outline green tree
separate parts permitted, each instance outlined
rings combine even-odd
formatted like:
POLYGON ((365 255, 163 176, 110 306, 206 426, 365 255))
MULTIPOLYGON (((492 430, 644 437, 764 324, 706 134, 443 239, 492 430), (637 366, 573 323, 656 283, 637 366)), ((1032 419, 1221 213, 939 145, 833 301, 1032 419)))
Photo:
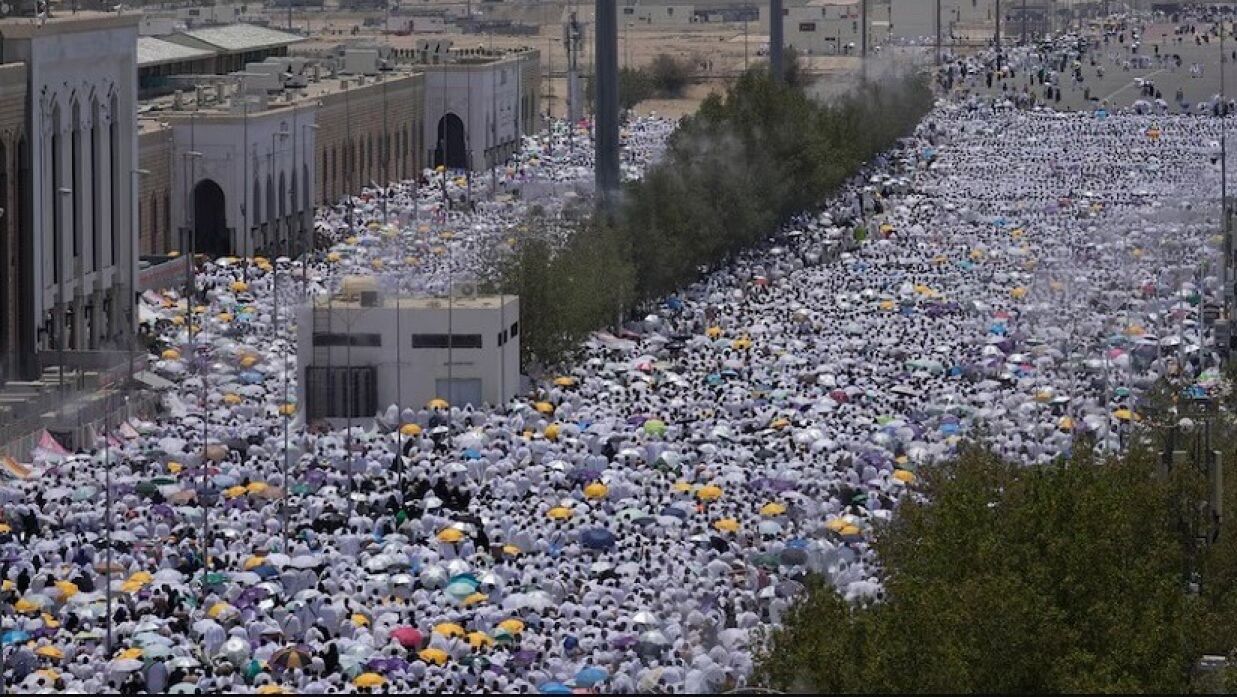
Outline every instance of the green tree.
POLYGON ((680 97, 686 88, 695 78, 695 67, 689 59, 678 59, 666 53, 658 53, 648 67, 648 73, 654 89, 663 97, 680 97))
POLYGON ((1141 450, 1117 460, 1098 462, 1085 455, 1050 467, 1026 467, 1005 462, 984 451, 970 449, 954 461, 925 472, 920 494, 905 501, 892 522, 877 532, 875 546, 886 579, 883 602, 850 606, 828 587, 816 582, 782 627, 771 632, 758 660, 755 681, 771 687, 839 692, 1103 692, 1186 691, 1201 648, 1198 632, 1199 605, 1185 590, 1186 547, 1180 534, 1183 494, 1198 483, 1186 469, 1163 477, 1154 456, 1141 450))

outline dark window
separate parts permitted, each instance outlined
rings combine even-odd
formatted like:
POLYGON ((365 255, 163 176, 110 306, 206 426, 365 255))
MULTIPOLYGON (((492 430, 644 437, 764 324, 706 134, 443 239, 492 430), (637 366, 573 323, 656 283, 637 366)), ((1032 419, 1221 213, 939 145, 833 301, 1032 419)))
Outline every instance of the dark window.
POLYGON ((799 25, 799 32, 814 32, 816 29, 816 24, 813 22, 800 22, 799 25))
POLYGON ((504 329, 504 331, 498 333, 497 338, 497 345, 501 347, 506 343, 508 339, 507 333, 504 329))
POLYGON ((517 321, 512 324, 510 328, 510 332, 509 334, 511 338, 516 338, 519 334, 519 322, 517 321))
POLYGON ((624 9, 623 7, 623 14, 626 15, 633 15, 634 13, 634 8, 629 7, 625 7, 624 9))
POLYGON ((382 345, 381 335, 376 333, 351 334, 335 333, 314 333, 313 338, 313 345, 327 347, 335 346, 378 347, 382 345))
POLYGON ((468 349, 479 349, 483 347, 481 334, 458 335, 438 334, 413 334, 412 339, 412 348, 417 349, 443 349, 447 348, 468 349))
POLYGON ((360 417, 371 417, 377 412, 376 370, 372 367, 307 367, 306 371, 308 419, 360 417))

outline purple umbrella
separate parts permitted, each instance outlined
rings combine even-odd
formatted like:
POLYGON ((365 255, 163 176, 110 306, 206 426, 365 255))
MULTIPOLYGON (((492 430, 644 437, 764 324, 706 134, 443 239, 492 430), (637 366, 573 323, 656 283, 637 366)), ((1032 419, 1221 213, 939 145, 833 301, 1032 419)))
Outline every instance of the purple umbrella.
POLYGON ((402 672, 406 671, 409 662, 397 657, 391 657, 389 658, 378 658, 372 659, 366 664, 368 669, 377 672, 387 674, 402 672))
POLYGON ((526 667, 531 666, 539 657, 539 652, 532 650, 522 649, 513 653, 511 660, 514 664, 526 667))

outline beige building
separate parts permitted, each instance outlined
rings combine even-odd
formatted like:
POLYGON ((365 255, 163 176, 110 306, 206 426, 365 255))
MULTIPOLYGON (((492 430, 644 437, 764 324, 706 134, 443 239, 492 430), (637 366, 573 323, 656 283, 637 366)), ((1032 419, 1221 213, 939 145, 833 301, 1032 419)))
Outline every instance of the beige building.
POLYGON ((139 249, 141 255, 164 255, 180 247, 173 237, 174 229, 171 217, 172 161, 174 149, 173 130, 167 125, 153 121, 141 121, 138 141, 139 155, 139 167, 145 174, 139 174, 138 220, 139 232, 139 249))
MULTIPOLYGON (((861 7, 860 0, 800 0, 785 2, 783 9, 783 32, 786 45, 802 53, 813 55, 839 55, 858 52, 860 44, 861 7)), ((763 33, 769 34, 768 3, 759 7, 760 28, 763 33)), ((870 26, 877 16, 870 5, 868 18, 870 26)))

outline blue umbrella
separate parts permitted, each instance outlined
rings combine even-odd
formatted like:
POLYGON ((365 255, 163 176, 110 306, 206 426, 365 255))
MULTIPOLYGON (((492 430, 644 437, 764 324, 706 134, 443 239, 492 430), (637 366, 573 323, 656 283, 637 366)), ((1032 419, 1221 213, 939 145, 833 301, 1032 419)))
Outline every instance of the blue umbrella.
POLYGON ((571 688, 560 682, 546 682, 539 686, 538 689, 541 694, 571 694, 571 688))
POLYGON ((262 383, 264 379, 263 373, 253 370, 247 370, 242 372, 237 376, 242 383, 253 385, 262 383))
POLYGON ((20 643, 30 640, 30 636, 27 632, 20 630, 9 630, 0 635, 0 645, 8 645, 20 643))
POLYGON ((253 574, 254 573, 264 580, 279 576, 279 571, 273 566, 269 564, 262 564, 252 569, 253 574))
POLYGON ((605 680, 608 676, 608 672, 603 669, 592 666, 587 666, 579 671, 575 677, 575 681, 578 686, 590 687, 605 680))
POLYGON ((592 528, 583 531, 580 535, 580 541, 585 547, 597 550, 605 550, 613 547, 616 542, 616 538, 614 534, 608 530, 603 528, 592 528))
POLYGON ((468 448, 463 451, 463 458, 467 460, 479 460, 482 456, 480 452, 474 448, 468 448))

